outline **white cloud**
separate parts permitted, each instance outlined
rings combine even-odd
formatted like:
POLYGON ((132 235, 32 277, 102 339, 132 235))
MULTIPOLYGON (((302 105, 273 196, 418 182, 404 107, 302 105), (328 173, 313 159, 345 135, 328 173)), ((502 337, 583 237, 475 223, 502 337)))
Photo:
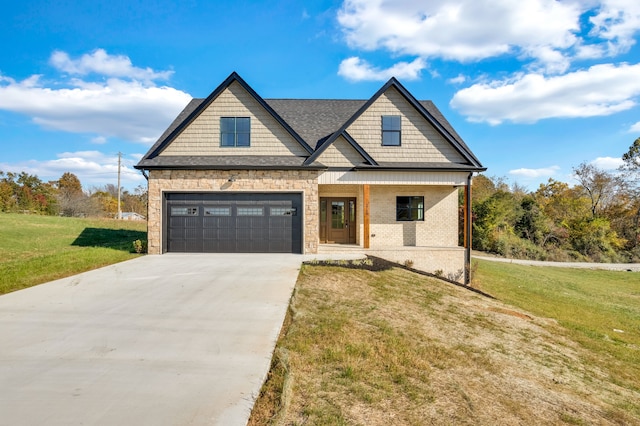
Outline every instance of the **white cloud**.
POLYGON ((624 164, 623 158, 607 157, 599 157, 594 160, 590 162, 590 164, 600 169, 609 170, 613 170, 617 169, 624 164))
POLYGON ((418 58, 409 63, 405 62, 400 62, 387 69, 383 69, 375 68, 365 61, 357 57, 352 57, 342 61, 339 67, 338 74, 352 81, 385 81, 392 77, 408 80, 417 80, 420 76, 420 72, 427 67, 424 59, 418 58))
MULTIPOLYGON (((79 178, 85 190, 92 186, 102 186, 108 183, 117 184, 118 164, 118 159, 117 155, 106 154, 99 151, 77 151, 58 154, 56 159, 39 161, 32 160, 15 163, 0 163, 0 171, 25 172, 38 176, 42 181, 57 180, 66 172, 71 172, 79 178)), ((139 160, 142 154, 134 154, 122 157, 121 172, 121 185, 130 190, 141 184, 145 185, 146 181, 139 171, 132 168, 139 160)))
POLYGON ((91 139, 91 141, 92 143, 100 145, 100 144, 104 144, 107 142, 107 138, 106 138, 102 136, 98 136, 91 139))
POLYGON ((556 165, 544 168, 533 169, 527 168, 522 168, 509 171, 509 174, 525 178, 534 179, 542 177, 549 177, 555 175, 558 170, 560 170, 560 167, 556 165))
POLYGON ((640 132, 640 121, 638 122, 637 122, 631 126, 628 132, 631 133, 636 133, 640 132))
POLYGON ((457 92, 449 104, 474 122, 486 122, 494 125, 506 121, 525 123, 532 123, 545 118, 564 118, 605 116, 629 109, 636 105, 636 99, 640 94, 640 64, 631 65, 624 63, 619 65, 609 64, 602 64, 560 76, 548 77, 538 74, 520 74, 508 79, 486 83, 479 83, 457 92))
POLYGON ((94 142, 106 141, 106 138, 114 137, 129 141, 149 144, 155 141, 191 98, 189 94, 167 86, 156 87, 150 79, 167 77, 167 73, 156 73, 152 70, 133 67, 127 57, 109 56, 102 49, 73 62, 64 52, 54 52, 51 60, 61 69, 81 75, 91 72, 98 72, 111 77, 104 81, 95 82, 75 78, 51 83, 43 82, 42 76, 34 75, 21 81, 0 75, 0 109, 20 113, 31 117, 34 122, 45 128, 77 133, 94 134, 94 142), (114 76, 128 77, 123 79, 114 76))
POLYGON ((155 80, 167 80, 173 73, 173 71, 168 71, 156 72, 149 68, 144 68, 134 67, 131 61, 127 56, 119 55, 110 55, 103 49, 97 49, 91 53, 82 55, 79 59, 71 59, 67 53, 62 51, 54 51, 50 58, 50 64, 59 70, 70 74, 79 75, 86 75, 92 73, 110 77, 127 78, 149 82, 155 80))
POLYGON ((607 40, 607 53, 611 55, 627 52, 632 45, 635 44, 634 36, 640 28, 640 3, 636 0, 602 0, 596 15, 589 18, 594 27, 590 34, 607 40))
POLYGON ((579 20, 585 6, 577 2, 560 2, 552 0, 531 0, 524 2, 515 2, 511 0, 459 0, 454 3, 447 0, 400 0, 394 1, 372 0, 345 0, 337 18, 350 47, 370 51, 384 49, 395 55, 409 55, 427 58, 436 57, 463 62, 473 61, 513 53, 534 59, 555 69, 562 68, 566 62, 566 51, 580 43, 575 33, 580 29, 579 20))
POLYGON ((511 0, 413 0, 345 0, 337 14, 337 19, 347 43, 350 48, 367 51, 386 51, 393 57, 410 56, 426 59, 437 58, 464 63, 503 56, 517 58, 528 70, 546 74, 561 74, 568 71, 575 60, 595 59, 627 52, 635 42, 634 37, 640 30, 640 3, 636 0, 530 0, 519 2, 511 0))
POLYGON ((460 84, 464 83, 467 79, 464 75, 460 74, 459 75, 453 78, 448 79, 447 82, 447 83, 452 84, 460 84))

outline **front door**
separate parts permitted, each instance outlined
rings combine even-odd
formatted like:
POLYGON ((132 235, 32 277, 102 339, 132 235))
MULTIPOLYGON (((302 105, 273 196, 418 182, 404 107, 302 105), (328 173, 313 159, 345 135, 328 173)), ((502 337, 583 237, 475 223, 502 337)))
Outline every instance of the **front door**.
POLYGON ((356 202, 356 198, 321 198, 320 203, 320 238, 322 243, 333 243, 354 244, 356 241, 355 235, 356 225, 356 214, 355 210, 356 202))

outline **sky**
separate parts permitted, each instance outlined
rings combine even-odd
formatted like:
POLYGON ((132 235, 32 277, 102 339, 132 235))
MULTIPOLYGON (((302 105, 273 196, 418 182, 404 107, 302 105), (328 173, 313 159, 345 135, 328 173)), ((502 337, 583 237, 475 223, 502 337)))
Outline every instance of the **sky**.
POLYGON ((636 0, 322 0, 216 1, 112 0, 27 0, 4 3, 0 20, 0 172, 30 172, 45 181, 56 180, 66 171, 78 175, 85 191, 117 183, 118 153, 122 153, 122 186, 131 191, 147 182, 133 167, 191 98, 205 98, 234 70, 263 98, 342 99, 368 99, 392 76, 396 77, 418 100, 432 100, 488 170, 486 174, 532 190, 551 179, 574 183, 572 169, 585 162, 606 170, 615 170, 621 163, 621 157, 640 134, 640 3, 636 0))

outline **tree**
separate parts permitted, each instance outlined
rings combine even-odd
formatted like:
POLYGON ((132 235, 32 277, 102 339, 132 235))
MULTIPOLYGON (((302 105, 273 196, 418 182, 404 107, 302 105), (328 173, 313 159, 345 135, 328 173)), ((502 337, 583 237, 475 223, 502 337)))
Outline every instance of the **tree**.
POLYGON ((78 177, 74 174, 69 172, 65 172, 60 178, 57 182, 59 190, 69 194, 78 195, 82 193, 82 186, 80 181, 78 177))
POLYGON ((5 175, 4 171, 0 171, 0 211, 8 212, 14 210, 16 206, 16 202, 17 184, 14 179, 16 174, 9 172, 5 175))
POLYGON ((91 200, 93 201, 94 210, 94 214, 98 215, 112 218, 116 216, 117 210, 117 199, 112 196, 109 192, 102 190, 94 192, 91 196, 91 200))
POLYGON ((640 137, 638 137, 629 148, 627 152, 623 154, 622 158, 624 162, 623 166, 621 166, 621 170, 626 170, 632 172, 640 172, 640 137))
POLYGON ((583 163, 573 169, 580 185, 589 197, 591 204, 591 210, 593 218, 601 216, 602 210, 610 206, 614 203, 620 190, 625 186, 621 178, 604 170, 599 169, 591 164, 583 163))
POLYGON ((69 172, 65 172, 56 183, 58 190, 58 200, 61 211, 62 214, 66 216, 76 216, 86 214, 87 204, 87 196, 83 193, 81 183, 77 176, 69 172))
POLYGON ((122 202, 126 209, 126 211, 135 212, 144 216, 146 216, 147 212, 147 192, 146 187, 141 186, 135 187, 134 193, 130 193, 129 191, 125 190, 122 195, 122 202))

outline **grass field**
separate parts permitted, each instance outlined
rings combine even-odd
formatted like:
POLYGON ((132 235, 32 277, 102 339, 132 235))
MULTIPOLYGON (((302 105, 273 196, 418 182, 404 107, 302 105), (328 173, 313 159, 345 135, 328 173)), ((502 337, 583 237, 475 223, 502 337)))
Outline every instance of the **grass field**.
POLYGON ((598 355, 597 363, 607 371, 613 381, 640 392, 640 273, 576 269, 532 267, 485 262, 479 267, 475 286, 494 295, 505 302, 528 311, 536 315, 555 319, 563 327, 567 336, 598 355))
POLYGON ((379 271, 356 270, 333 266, 304 266, 300 273, 289 314, 275 352, 271 372, 251 415, 250 425, 413 425, 438 424, 487 425, 501 424, 640 425, 640 357, 640 273, 541 268, 479 262, 474 285, 497 298, 486 297, 463 288, 397 268, 379 271))
POLYGON ((89 219, 0 213, 0 294, 17 290, 45 282, 132 258, 139 255, 132 253, 132 242, 137 239, 146 240, 146 222, 120 221, 105 219, 89 219))

